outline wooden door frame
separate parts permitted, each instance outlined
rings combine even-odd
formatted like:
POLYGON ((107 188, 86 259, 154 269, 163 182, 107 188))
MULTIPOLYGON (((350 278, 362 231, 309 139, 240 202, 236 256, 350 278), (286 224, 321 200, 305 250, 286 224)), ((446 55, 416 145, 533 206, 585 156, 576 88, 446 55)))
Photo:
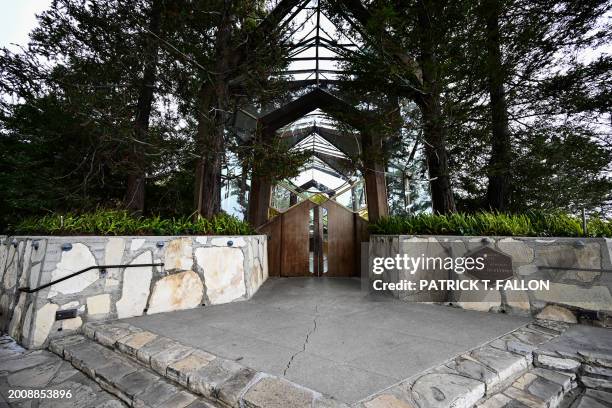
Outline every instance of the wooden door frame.
POLYGON ((268 235, 268 260, 269 276, 284 277, 350 277, 359 276, 361 243, 368 240, 367 222, 357 213, 332 200, 317 204, 310 200, 304 200, 276 216, 257 229, 258 233, 268 235), (315 212, 315 243, 318 247, 321 256, 315 257, 313 274, 309 272, 310 240, 310 216, 309 211, 314 208, 315 212), (323 225, 320 210, 321 206, 328 211, 328 258, 328 272, 323 274, 323 239, 317 239, 317 235, 322 238, 323 234, 323 225), (302 220, 295 221, 292 217, 299 207, 307 207, 306 215, 301 215, 307 219, 305 229, 302 220), (335 211, 340 211, 342 215, 348 215, 344 219, 344 231, 335 232, 336 223, 340 218, 333 215, 335 211), (295 234, 303 234, 307 244, 304 249, 303 241, 296 239, 295 234), (334 234, 347 238, 338 241, 334 234), (300 227, 305 230, 300 233, 300 227))

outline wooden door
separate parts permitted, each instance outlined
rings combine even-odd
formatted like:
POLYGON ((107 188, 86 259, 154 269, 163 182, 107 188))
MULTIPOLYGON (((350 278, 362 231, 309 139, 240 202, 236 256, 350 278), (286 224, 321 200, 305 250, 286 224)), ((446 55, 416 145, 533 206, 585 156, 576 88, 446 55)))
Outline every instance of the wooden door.
POLYGON ((355 275, 358 273, 356 269, 358 264, 356 257, 356 245, 359 245, 355 241, 355 218, 356 214, 334 201, 327 201, 319 206, 327 211, 327 242, 323 242, 327 250, 327 270, 324 276, 337 277, 347 277, 355 275))
POLYGON ((327 201, 319 205, 309 200, 305 200, 282 213, 258 229, 260 233, 268 235, 268 255, 269 275, 284 277, 326 276, 333 277, 359 276, 361 240, 367 239, 364 233, 366 222, 360 216, 334 201, 327 201))

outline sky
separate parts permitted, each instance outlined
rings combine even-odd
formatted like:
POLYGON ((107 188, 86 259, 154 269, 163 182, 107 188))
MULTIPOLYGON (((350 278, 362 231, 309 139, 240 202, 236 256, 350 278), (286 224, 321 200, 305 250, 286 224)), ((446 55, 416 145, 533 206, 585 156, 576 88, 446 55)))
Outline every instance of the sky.
POLYGON ((16 48, 13 44, 26 45, 28 40, 28 34, 37 25, 35 15, 47 9, 51 3, 51 0, 0 0, 0 47, 6 47, 12 50, 16 48))

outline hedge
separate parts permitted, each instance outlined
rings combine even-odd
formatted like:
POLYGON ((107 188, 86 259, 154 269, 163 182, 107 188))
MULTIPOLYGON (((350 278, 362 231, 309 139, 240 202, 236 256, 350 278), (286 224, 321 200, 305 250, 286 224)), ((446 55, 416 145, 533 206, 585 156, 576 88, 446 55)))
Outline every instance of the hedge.
POLYGON ((99 210, 94 212, 80 214, 70 213, 61 215, 55 214, 39 217, 30 217, 17 222, 14 227, 9 226, 9 233, 15 235, 250 235, 255 233, 254 229, 248 223, 226 214, 220 214, 210 219, 192 217, 188 216, 177 218, 163 218, 159 216, 134 216, 125 211, 109 210, 99 210))
MULTIPOLYGON (((473 214, 455 213, 446 215, 422 214, 407 216, 391 216, 382 218, 376 222, 370 224, 370 232, 374 234, 393 235, 401 234, 406 235, 418 234, 429 235, 487 236, 531 236, 554 237, 581 237, 585 236, 580 218, 568 214, 535 212, 531 211, 523 214, 511 214, 483 212, 473 214)), ((588 220, 586 237, 612 237, 612 220, 607 220, 596 217, 592 217, 588 220)))

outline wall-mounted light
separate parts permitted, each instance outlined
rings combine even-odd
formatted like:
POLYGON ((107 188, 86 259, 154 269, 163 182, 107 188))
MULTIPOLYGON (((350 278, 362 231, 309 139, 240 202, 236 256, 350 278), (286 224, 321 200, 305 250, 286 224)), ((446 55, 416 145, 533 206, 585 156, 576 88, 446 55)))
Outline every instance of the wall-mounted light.
POLYGON ((18 241, 14 239, 12 242, 13 247, 17 248, 18 244, 18 241))
POLYGON ((70 251, 72 248, 73 247, 71 243, 63 243, 61 246, 61 250, 64 251, 70 251))
POLYGON ((586 245, 586 243, 582 240, 577 240, 576 242, 575 240, 574 246, 575 248, 580 249, 584 248, 586 245))
POLYGON ((39 241, 37 240, 32 242, 32 247, 35 249, 33 250, 38 250, 39 248, 39 241))
POLYGON ((233 241, 229 240, 227 242, 227 246, 229 247, 233 246, 233 241))
POLYGON ((156 244, 157 247, 160 248, 164 247, 165 243, 162 241, 158 241, 156 244))

